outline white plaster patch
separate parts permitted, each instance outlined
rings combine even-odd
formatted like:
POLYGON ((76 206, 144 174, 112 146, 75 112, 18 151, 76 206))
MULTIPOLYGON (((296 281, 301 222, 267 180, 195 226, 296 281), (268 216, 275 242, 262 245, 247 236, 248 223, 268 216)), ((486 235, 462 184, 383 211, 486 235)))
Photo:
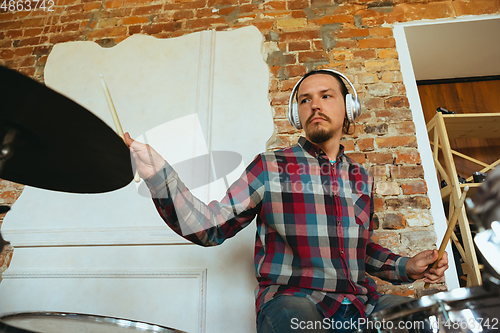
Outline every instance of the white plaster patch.
POLYGON ((410 227, 423 227, 428 226, 432 224, 432 218, 430 214, 421 212, 422 213, 406 214, 404 215, 407 222, 410 227))

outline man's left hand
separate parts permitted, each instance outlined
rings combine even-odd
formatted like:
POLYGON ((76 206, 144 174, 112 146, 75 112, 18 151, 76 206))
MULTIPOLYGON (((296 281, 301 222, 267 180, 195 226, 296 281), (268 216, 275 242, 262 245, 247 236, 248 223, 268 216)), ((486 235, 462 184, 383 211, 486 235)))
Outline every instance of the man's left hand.
POLYGON ((412 279, 420 279, 424 278, 424 283, 436 283, 440 282, 445 272, 448 267, 448 257, 445 251, 443 255, 441 259, 440 259, 436 268, 431 268, 433 263, 438 259, 438 250, 426 250, 421 252, 409 259, 406 265, 406 271, 408 276, 412 279))

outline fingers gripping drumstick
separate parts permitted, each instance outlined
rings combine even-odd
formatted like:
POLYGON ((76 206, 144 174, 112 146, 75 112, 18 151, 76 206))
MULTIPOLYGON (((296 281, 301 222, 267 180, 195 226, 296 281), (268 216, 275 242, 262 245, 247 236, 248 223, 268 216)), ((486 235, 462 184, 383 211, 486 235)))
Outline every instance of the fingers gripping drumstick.
MULTIPOLYGON (((445 251, 445 249, 450 239, 457 221, 458 219, 459 213, 465 201, 469 187, 470 186, 466 186, 456 206, 452 217, 449 222, 445 235, 438 251, 438 259, 433 263, 432 268, 436 268, 445 251)), ((430 284, 425 282, 424 287, 425 289, 429 289, 430 284)))
MULTIPOLYGON (((124 141, 125 143, 124 133, 122 128, 112 100, 109 91, 102 75, 103 74, 99 74, 107 101, 115 126, 117 133, 124 141)), ((140 182, 140 178, 138 173, 136 170, 134 177, 135 182, 138 183, 140 182)))

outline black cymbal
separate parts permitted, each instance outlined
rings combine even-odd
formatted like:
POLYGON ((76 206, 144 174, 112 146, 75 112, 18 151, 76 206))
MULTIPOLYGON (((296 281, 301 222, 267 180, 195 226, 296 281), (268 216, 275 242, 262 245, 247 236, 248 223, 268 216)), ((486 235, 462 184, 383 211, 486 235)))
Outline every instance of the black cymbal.
POLYGON ((0 161, 1 165, 0 178, 35 187, 51 190, 78 193, 101 193, 115 190, 125 186, 133 179, 132 164, 128 147, 118 135, 105 123, 82 106, 49 88, 13 70, 0 66, 0 161))

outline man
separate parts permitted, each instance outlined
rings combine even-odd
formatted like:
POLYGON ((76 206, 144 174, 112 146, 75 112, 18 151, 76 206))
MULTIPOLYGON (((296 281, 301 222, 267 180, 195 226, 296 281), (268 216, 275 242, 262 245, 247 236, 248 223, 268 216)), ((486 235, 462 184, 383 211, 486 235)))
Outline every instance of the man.
POLYGON ((308 328, 307 322, 323 322, 325 327, 315 327, 315 331, 327 331, 332 328, 341 328, 336 331, 350 331, 357 328, 348 325, 351 321, 366 317, 375 310, 402 302, 401 298, 388 295, 381 297, 376 291, 376 284, 365 272, 397 282, 423 278, 425 282, 434 283, 439 282, 448 266, 447 255, 443 256, 436 270, 427 267, 437 259, 437 251, 427 250, 411 258, 398 256, 371 241, 373 208, 373 177, 361 166, 346 156, 340 143, 345 125, 347 88, 338 75, 330 71, 314 71, 304 77, 297 89, 298 116, 306 134, 295 146, 258 155, 247 168, 243 176, 232 185, 223 200, 205 205, 192 196, 177 176, 176 172, 151 148, 133 140, 126 133, 126 140, 136 161, 139 173, 147 182, 160 215, 171 228, 185 238, 199 245, 210 246, 219 244, 245 227, 257 216, 257 232, 254 264, 259 285, 256 291, 257 332, 294 332, 308 328))

